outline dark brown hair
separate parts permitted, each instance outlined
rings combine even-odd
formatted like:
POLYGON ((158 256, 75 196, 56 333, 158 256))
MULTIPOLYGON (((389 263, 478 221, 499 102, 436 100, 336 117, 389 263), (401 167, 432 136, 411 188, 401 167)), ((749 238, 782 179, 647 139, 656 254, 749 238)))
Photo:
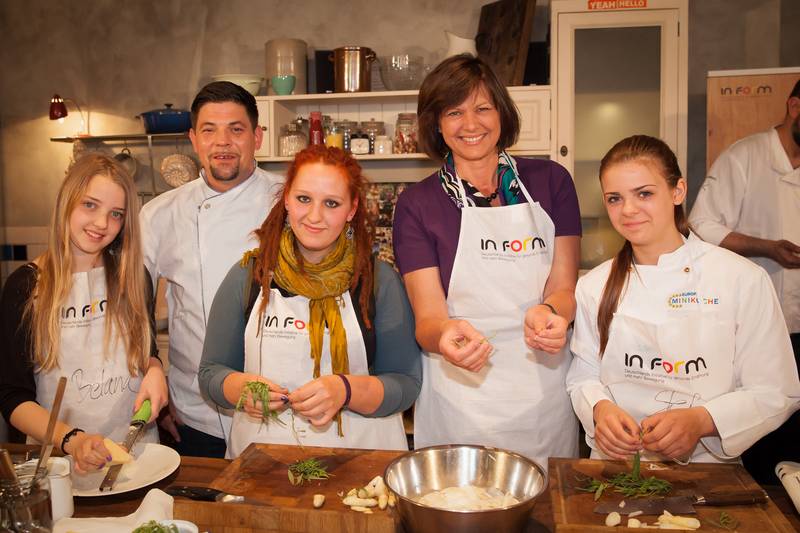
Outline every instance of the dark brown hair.
POLYGON ((219 103, 230 102, 238 104, 244 107, 249 118, 253 129, 258 128, 258 110, 254 96, 239 85, 226 81, 216 81, 206 85, 199 91, 191 105, 191 124, 193 129, 197 127, 198 116, 201 108, 208 103, 219 103))
MULTIPOLYGON (((254 272, 254 277, 261 285, 264 296, 259 310, 262 314, 266 308, 273 272, 277 264, 281 236, 287 216, 285 200, 300 169, 306 164, 319 163, 332 166, 341 170, 347 178, 351 199, 358 202, 355 214, 349 223, 353 230, 353 239, 355 243, 354 273, 350 289, 354 289, 361 283, 359 300, 363 319, 367 328, 372 328, 368 315, 373 280, 372 243, 372 226, 369 222, 366 207, 366 191, 368 183, 358 162, 349 153, 335 147, 326 147, 322 145, 313 145, 296 154, 288 169, 285 183, 278 194, 278 199, 260 228, 255 231, 260 241, 254 272)), ((295 254, 302 268, 303 261, 295 242, 295 254)))
MULTIPOLYGON (((601 161, 599 173, 601 180, 604 173, 613 165, 629 161, 642 159, 655 164, 670 187, 674 190, 682 175, 675 155, 666 143, 659 139, 644 135, 634 135, 620 141, 611 148, 601 161)), ((631 243, 627 240, 613 261, 610 273, 606 282, 598 310, 597 323, 600 340, 600 356, 602 357, 608 342, 610 326, 633 264, 633 251, 631 243)), ((674 205, 674 223, 679 232, 685 236, 689 234, 689 225, 682 205, 674 205)))
POLYGON ((449 150, 439 130, 439 119, 444 112, 460 104, 481 86, 485 87, 500 117, 500 136, 498 142, 498 149, 502 150, 514 145, 518 138, 520 123, 518 111, 506 88, 498 79, 489 66, 484 61, 469 54, 461 54, 446 59, 425 77, 419 92, 417 113, 419 132, 418 137, 420 149, 435 160, 442 160, 449 150))

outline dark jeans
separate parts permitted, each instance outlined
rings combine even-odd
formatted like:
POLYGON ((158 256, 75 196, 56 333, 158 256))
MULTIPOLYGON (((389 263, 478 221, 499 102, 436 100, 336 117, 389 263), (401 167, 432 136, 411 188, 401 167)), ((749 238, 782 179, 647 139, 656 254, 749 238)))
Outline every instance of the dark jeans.
MULTIPOLYGON (((225 458, 226 447, 225 440, 205 433, 186 425, 178 425, 177 427, 180 435, 181 441, 176 443, 172 438, 166 439, 162 438, 162 443, 167 444, 175 449, 181 456, 188 456, 218 458, 225 458)), ((162 435, 166 432, 161 431, 162 435)))
MULTIPOLYGON (((744 466, 754 479, 761 484, 778 484, 779 480, 774 472, 775 466, 782 461, 791 461, 800 462, 800 411, 793 414, 782 426, 764 437, 755 444, 742 455, 744 466)), ((798 368, 800 368, 800 333, 790 335, 795 358, 798 368)), ((767 357, 771 354, 763 354, 767 357)))

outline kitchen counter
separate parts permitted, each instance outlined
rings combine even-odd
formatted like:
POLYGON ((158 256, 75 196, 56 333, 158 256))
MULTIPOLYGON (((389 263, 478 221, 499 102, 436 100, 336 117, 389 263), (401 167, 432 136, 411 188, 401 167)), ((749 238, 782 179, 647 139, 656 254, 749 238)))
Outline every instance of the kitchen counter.
MULTIPOLYGON (((75 517, 123 516, 134 511, 150 488, 164 489, 171 485, 208 486, 230 464, 229 460, 192 457, 182 457, 179 469, 163 480, 149 487, 122 494, 98 497, 75 497, 75 517)), ((552 532, 554 528, 550 490, 544 492, 535 505, 531 523, 525 533, 535 533, 552 532)), ((800 531, 800 517, 782 486, 777 485, 763 487, 796 531, 800 531)), ((32 448, 24 445, 0 445, 0 447, 6 447, 13 453, 18 453, 22 450, 32 448)), ((222 504, 206 503, 204 505, 213 506, 222 504)))

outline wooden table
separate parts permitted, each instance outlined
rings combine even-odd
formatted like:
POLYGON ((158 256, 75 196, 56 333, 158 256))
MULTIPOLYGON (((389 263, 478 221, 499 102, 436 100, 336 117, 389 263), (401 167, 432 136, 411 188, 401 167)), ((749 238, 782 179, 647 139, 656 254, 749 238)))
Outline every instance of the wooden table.
MULTIPOLYGON (((164 489, 170 485, 207 486, 221 473, 230 462, 229 460, 191 457, 182 457, 180 469, 163 480, 149 487, 121 494, 96 497, 75 497, 75 517, 124 516, 135 511, 150 488, 164 489)), ((534 508, 531 524, 526 533, 539 533, 552 532, 554 528, 550 495, 549 489, 539 499, 534 508)), ((800 532, 800 517, 782 486, 777 485, 763 487, 796 530, 800 532)), ((20 445, 0 445, 15 453, 32 447, 20 445)), ((204 505, 217 505, 212 502, 204 505)))

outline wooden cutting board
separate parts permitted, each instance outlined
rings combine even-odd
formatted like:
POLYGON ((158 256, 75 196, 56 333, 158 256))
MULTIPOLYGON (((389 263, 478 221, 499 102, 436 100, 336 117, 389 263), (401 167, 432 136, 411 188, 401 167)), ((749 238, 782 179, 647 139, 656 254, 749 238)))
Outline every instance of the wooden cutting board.
MULTIPOLYGON (((203 511, 209 507, 196 506, 196 512, 224 514, 228 523, 223 533, 234 533, 248 528, 261 532, 272 532, 395 533, 399 519, 393 510, 380 511, 376 509, 374 514, 368 515, 354 511, 342 504, 337 493, 364 486, 377 475, 383 475, 386 466, 403 452, 314 447, 306 447, 260 444, 252 444, 213 481, 211 487, 224 492, 244 496, 262 503, 266 506, 235 504, 227 504, 224 511, 217 510, 203 511), (318 458, 327 465, 332 478, 296 486, 290 484, 287 473, 288 464, 313 457, 318 458), (324 494, 326 498, 323 508, 315 510, 312 505, 313 494, 324 494)), ((182 511, 190 511, 189 505, 182 511)))
MULTIPOLYGON (((605 515, 593 513, 596 503, 593 494, 580 491, 575 488, 585 485, 579 479, 588 477, 609 478, 621 472, 630 470, 630 465, 620 461, 604 461, 585 459, 572 459, 550 458, 549 463, 550 482, 549 487, 552 500, 555 529, 557 533, 598 533, 619 530, 604 525, 605 515)), ((642 475, 653 475, 671 482, 674 488, 670 495, 699 494, 710 491, 753 489, 760 488, 741 465, 730 465, 699 463, 682 466, 675 464, 648 463, 642 462, 642 475), (649 470, 650 464, 668 467, 663 470, 649 470)), ((739 521, 738 532, 777 533, 792 533, 794 529, 771 500, 766 504, 745 506, 715 507, 696 506, 697 514, 693 515, 701 521, 700 532, 724 532, 728 530, 713 526, 708 520, 718 521, 722 509, 739 521)), ((624 499, 620 494, 609 492, 602 495, 600 501, 618 502, 624 499)), ((639 519, 651 525, 658 517, 642 515, 639 519)), ((628 519, 623 517, 623 527, 628 519)))

